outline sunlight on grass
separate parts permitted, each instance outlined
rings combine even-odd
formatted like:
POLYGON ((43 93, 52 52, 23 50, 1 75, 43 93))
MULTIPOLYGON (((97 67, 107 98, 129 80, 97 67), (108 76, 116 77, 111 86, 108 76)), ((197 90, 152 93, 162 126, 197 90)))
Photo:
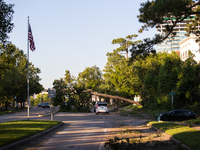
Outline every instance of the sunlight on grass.
POLYGON ((194 129, 187 126, 177 124, 169 122, 149 122, 149 124, 151 124, 156 127, 170 135, 183 143, 196 150, 199 150, 200 148, 200 132, 194 129))
POLYGON ((36 120, 34 121, 11 121, 3 123, 0 123, 0 147, 4 146, 9 144, 20 140, 26 138, 43 131, 56 125, 62 122, 60 121, 40 121, 36 120))

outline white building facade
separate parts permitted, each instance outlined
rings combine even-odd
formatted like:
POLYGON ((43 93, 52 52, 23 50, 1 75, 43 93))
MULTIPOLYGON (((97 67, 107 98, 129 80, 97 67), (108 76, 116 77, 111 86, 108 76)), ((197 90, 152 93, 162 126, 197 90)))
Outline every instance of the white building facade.
POLYGON ((195 55, 194 60, 198 63, 200 63, 200 43, 198 42, 196 42, 196 36, 192 36, 194 35, 191 36, 183 40, 179 43, 180 49, 180 56, 181 60, 185 61, 189 56, 189 51, 190 51, 195 55))
MULTIPOLYGON (((176 31, 176 35, 174 36, 169 36, 166 40, 161 43, 157 45, 157 52, 169 52, 174 51, 178 53, 180 50, 179 43, 183 40, 187 38, 187 36, 185 35, 187 32, 185 30, 187 23, 188 23, 193 19, 194 19, 194 15, 193 18, 188 18, 185 19, 181 22, 177 23, 177 24, 174 28, 175 33, 176 31)), ((168 21, 164 24, 160 24, 156 29, 157 31, 156 33, 160 35, 166 34, 165 33, 166 27, 164 26, 168 25, 172 25, 171 21, 168 21)), ((200 30, 200 26, 199 27, 198 25, 197 30, 200 30)), ((165 19, 167 20, 167 18, 165 19)), ((175 21, 175 18, 174 19, 175 21)))

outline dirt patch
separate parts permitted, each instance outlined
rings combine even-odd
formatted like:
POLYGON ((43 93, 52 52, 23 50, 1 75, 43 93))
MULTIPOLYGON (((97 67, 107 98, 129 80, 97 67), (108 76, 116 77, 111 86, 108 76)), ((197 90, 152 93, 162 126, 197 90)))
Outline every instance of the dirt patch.
POLYGON ((106 149, 118 150, 127 150, 131 149, 146 150, 161 150, 159 149, 166 150, 185 150, 185 148, 182 148, 180 144, 176 144, 173 140, 172 141, 168 135, 168 137, 166 136, 162 133, 154 130, 146 125, 146 121, 136 118, 130 119, 125 119, 123 115, 124 120, 117 119, 113 119, 111 125, 112 123, 112 128, 110 128, 110 133, 106 137, 106 149))

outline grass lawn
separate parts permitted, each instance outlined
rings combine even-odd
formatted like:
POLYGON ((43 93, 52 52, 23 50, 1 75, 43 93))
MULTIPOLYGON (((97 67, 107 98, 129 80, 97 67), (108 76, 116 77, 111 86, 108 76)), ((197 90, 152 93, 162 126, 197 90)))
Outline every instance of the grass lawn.
POLYGON ((183 121, 184 123, 195 124, 200 124, 200 118, 196 119, 187 120, 183 121))
POLYGON ((198 150, 200 149, 200 131, 198 131, 194 129, 187 126, 185 126, 169 122, 149 122, 149 124, 151 124, 156 127, 170 135, 193 149, 198 150))
POLYGON ((7 145, 12 143, 23 139, 31 136, 38 133, 43 131, 56 125, 61 123, 61 121, 41 121, 35 120, 29 121, 25 120, 27 121, 11 121, 3 123, 0 123, 0 147, 7 145))

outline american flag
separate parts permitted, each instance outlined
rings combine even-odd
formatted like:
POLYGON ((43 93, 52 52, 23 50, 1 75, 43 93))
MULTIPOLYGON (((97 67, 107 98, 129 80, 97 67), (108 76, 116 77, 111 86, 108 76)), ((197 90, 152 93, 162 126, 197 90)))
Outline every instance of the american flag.
POLYGON ((35 46, 32 33, 30 24, 29 23, 28 34, 28 39, 30 43, 30 49, 33 51, 35 51, 36 47, 35 49, 35 46))

